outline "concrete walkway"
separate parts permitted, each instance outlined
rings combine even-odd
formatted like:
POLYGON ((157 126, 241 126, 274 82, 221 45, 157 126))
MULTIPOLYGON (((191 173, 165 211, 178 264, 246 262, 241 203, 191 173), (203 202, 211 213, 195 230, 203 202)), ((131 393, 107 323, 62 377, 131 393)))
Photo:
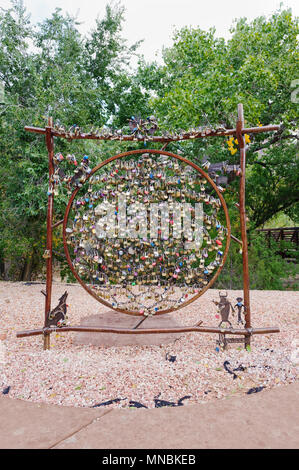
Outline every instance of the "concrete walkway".
POLYGON ((244 449, 271 448, 289 449, 299 447, 299 382, 289 385, 247 396, 173 408, 145 409, 111 409, 100 408, 94 409, 62 407, 54 405, 37 404, 14 399, 4 396, 0 397, 0 449, 18 449, 46 449, 50 448, 59 449, 195 449, 240 448, 244 449))

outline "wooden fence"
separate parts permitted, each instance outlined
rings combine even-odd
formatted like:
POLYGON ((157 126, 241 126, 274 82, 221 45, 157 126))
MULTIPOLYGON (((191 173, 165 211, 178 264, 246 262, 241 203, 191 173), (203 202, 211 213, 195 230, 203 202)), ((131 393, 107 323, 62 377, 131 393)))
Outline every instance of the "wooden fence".
POLYGON ((280 228, 276 228, 260 229, 256 231, 265 233, 266 238, 269 248, 271 245, 271 240, 273 239, 277 242, 282 241, 291 242, 295 247, 292 249, 282 247, 281 251, 278 252, 285 258, 291 261, 295 261, 295 259, 290 256, 292 251, 298 250, 299 244, 299 227, 284 227, 280 228))

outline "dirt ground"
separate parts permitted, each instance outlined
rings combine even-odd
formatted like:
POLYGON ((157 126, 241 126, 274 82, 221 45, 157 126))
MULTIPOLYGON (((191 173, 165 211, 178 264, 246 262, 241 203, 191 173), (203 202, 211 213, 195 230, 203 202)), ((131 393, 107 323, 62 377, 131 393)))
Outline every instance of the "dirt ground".
MULTIPOLYGON (((299 292, 281 291, 251 291, 252 323, 254 327, 279 326, 280 333, 253 336, 250 352, 238 343, 229 345, 226 351, 218 350, 215 334, 184 333, 168 344, 120 346, 97 346, 76 344, 76 333, 52 333, 50 350, 44 352, 42 335, 16 339, 16 332, 43 327, 44 297, 40 292, 45 286, 40 284, 0 282, 0 390, 9 397, 34 402, 81 407, 105 406, 109 408, 156 407, 204 403, 229 397, 258 393, 298 381, 299 352, 298 331, 299 292)), ((107 308, 88 295, 80 286, 55 283, 53 289, 53 307, 64 291, 68 290, 68 318, 71 325, 78 325, 83 318, 107 312, 107 308)), ((172 314, 176 323, 180 325, 193 325, 201 319, 205 325, 217 326, 219 321, 217 308, 212 301, 219 298, 217 290, 209 290, 198 300, 172 314)), ((242 295, 242 291, 228 291, 229 298, 235 305, 235 299, 242 295)), ((236 327, 236 316, 231 319, 236 327)))

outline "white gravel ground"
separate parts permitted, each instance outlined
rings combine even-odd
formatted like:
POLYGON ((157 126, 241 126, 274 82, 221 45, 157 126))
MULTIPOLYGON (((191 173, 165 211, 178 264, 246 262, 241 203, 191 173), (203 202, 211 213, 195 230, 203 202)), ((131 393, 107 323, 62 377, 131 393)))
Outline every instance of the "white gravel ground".
MULTIPOLYGON (((177 403, 180 398, 188 396, 182 403, 186 405, 245 394, 251 389, 259 387, 271 388, 296 381, 298 377, 299 355, 298 326, 299 292, 281 291, 251 291, 252 327, 278 326, 282 332, 269 335, 257 335, 253 337, 251 351, 246 351, 238 344, 231 344, 226 351, 216 352, 216 335, 192 333, 184 334, 172 344, 157 346, 132 346, 105 348, 90 346, 74 346, 73 341, 75 333, 52 333, 51 338, 51 350, 43 351, 42 336, 16 339, 16 331, 43 327, 44 297, 40 292, 45 285, 4 282, 0 282, 0 391, 13 398, 71 406, 90 407, 110 400, 122 399, 106 406, 125 408, 132 406, 131 400, 150 408, 157 406, 156 399, 177 403), (244 366, 235 372, 237 377, 227 371, 224 366, 225 360, 228 368, 233 369, 244 366), (174 362, 165 359, 167 354, 176 357, 174 362)), ((102 312, 106 309, 79 286, 59 284, 53 284, 53 307, 64 291, 68 290, 69 320, 72 325, 78 325, 82 317, 102 312)), ((212 300, 218 300, 218 290, 209 290, 197 301, 173 314, 178 324, 191 325, 203 319, 203 325, 218 326, 217 309, 212 300)), ((242 296, 242 291, 228 291, 231 302, 235 305, 236 296, 242 296)), ((236 315, 233 319, 236 327, 236 315)))

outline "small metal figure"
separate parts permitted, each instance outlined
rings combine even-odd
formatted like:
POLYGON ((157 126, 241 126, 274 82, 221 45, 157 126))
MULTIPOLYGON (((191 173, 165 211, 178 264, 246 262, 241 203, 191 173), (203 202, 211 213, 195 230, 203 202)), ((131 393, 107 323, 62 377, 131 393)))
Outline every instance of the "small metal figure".
POLYGON ((246 308, 244 304, 243 303, 243 299, 239 297, 235 299, 237 300, 237 302, 235 306, 233 306, 238 308, 238 325, 239 323, 243 324, 243 323, 241 316, 241 312, 243 307, 243 313, 245 313, 246 308))
POLYGON ((230 302, 227 298, 228 295, 226 291, 225 295, 224 293, 219 292, 220 301, 218 302, 217 302, 213 300, 213 303, 218 307, 221 317, 221 321, 218 326, 221 327, 223 322, 224 323, 228 323, 231 328, 234 326, 231 323, 228 318, 229 318, 230 309, 232 309, 232 312, 235 312, 234 308, 230 302))
POLYGON ((65 293, 61 296, 59 300, 59 304, 48 314, 48 317, 46 323, 46 327, 50 327, 52 326, 56 327, 63 326, 65 323, 67 318, 66 314, 67 312, 67 308, 66 301, 68 294, 66 290, 65 293))
POLYGON ((139 138, 145 137, 153 135, 156 130, 158 129, 158 125, 155 117, 151 116, 146 119, 142 119, 139 117, 132 116, 129 120, 129 126, 133 135, 139 138))

